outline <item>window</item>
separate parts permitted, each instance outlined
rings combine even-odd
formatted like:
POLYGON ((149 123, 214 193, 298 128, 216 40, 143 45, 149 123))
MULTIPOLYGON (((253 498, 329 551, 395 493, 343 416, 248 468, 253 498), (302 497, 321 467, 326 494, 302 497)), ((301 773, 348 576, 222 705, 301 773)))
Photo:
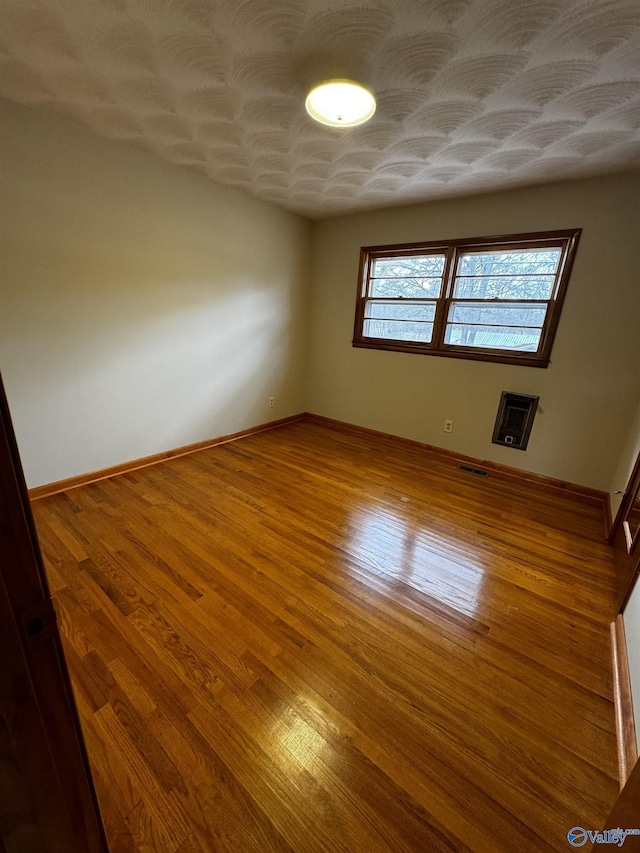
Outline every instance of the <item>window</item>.
POLYGON ((549 362, 552 345, 580 233, 580 229, 564 231, 394 246, 362 248, 354 340, 354 346, 546 367, 549 362))

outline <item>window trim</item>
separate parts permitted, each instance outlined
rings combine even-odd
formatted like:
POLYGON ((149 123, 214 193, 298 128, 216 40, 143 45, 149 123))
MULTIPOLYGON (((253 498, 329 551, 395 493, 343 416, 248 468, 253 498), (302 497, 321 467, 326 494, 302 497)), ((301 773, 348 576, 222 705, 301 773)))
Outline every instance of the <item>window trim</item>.
POLYGON ((436 241, 361 247, 353 342, 354 347, 458 358, 545 368, 549 366, 551 353, 582 228, 563 230, 436 241), (519 353, 515 351, 480 347, 470 348, 445 343, 444 339, 449 308, 452 301, 457 259, 462 250, 485 249, 502 247, 512 249, 561 248, 561 255, 551 298, 544 301, 548 308, 543 326, 538 353, 519 353), (407 257, 422 254, 445 254, 442 292, 436 301, 432 341, 428 344, 364 336, 365 307, 369 298, 367 293, 372 262, 379 258, 407 257))

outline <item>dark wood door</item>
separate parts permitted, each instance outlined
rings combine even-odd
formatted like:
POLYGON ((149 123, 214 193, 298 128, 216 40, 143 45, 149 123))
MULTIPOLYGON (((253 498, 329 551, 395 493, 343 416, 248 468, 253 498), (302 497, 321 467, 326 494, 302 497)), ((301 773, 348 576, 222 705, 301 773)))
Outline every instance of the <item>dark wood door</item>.
MULTIPOLYGON (((606 822, 604 829, 640 829, 640 759, 633 769, 606 822)), ((640 835, 626 836, 622 849, 627 853, 640 853, 640 835)), ((612 846, 608 849, 620 849, 619 846, 612 846)))
POLYGON ((616 566, 616 576, 619 610, 622 610, 630 594, 640 567, 640 454, 639 454, 614 523, 610 540, 613 546, 616 566))
POLYGON ((12 853, 105 853, 107 848, 83 741, 33 521, 3 385, 0 377, 0 657, 0 760, 2 783, 0 794, 0 848, 12 853))

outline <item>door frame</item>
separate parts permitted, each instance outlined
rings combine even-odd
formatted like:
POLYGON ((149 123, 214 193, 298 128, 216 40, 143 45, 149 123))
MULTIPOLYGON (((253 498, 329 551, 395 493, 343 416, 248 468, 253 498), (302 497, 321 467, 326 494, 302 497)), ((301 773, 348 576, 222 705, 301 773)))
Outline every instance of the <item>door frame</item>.
POLYGON ((42 559, 3 383, 0 375, 0 548, 3 554, 0 569, 0 739, 3 763, 9 774, 9 796, 0 815, 0 848, 8 851, 31 850, 46 853, 109 853, 84 742, 42 559))
POLYGON ((613 546, 616 575, 617 597, 617 612, 622 614, 640 573, 640 541, 636 541, 633 549, 629 552, 624 527, 624 523, 632 507, 640 486, 640 452, 639 452, 625 489, 624 495, 619 507, 607 541, 613 546))

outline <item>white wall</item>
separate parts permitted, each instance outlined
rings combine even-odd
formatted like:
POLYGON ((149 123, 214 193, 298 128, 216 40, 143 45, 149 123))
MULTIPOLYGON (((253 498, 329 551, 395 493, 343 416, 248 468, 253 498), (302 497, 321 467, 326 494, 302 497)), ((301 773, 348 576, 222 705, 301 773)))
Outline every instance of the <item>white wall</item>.
POLYGON ((639 249, 640 217, 640 172, 357 214, 313 224, 311 338, 308 409, 313 412, 587 486, 607 490, 634 413, 640 387, 640 362, 637 351, 640 327, 639 249), (352 341, 360 246, 582 227, 583 231, 549 368, 543 369, 353 348, 352 341), (537 415, 527 452, 492 445, 491 438, 501 390, 540 395, 541 412, 537 415), (456 422, 451 436, 442 432, 445 418, 456 422))
POLYGON ((304 410, 303 377, 306 365, 309 222, 196 174, 163 163, 137 149, 99 138, 78 125, 4 101, 0 105, 3 176, 0 250, 2 259, 0 361, 28 483, 32 487, 248 427, 304 410), (268 396, 276 397, 276 407, 267 409, 268 396))

